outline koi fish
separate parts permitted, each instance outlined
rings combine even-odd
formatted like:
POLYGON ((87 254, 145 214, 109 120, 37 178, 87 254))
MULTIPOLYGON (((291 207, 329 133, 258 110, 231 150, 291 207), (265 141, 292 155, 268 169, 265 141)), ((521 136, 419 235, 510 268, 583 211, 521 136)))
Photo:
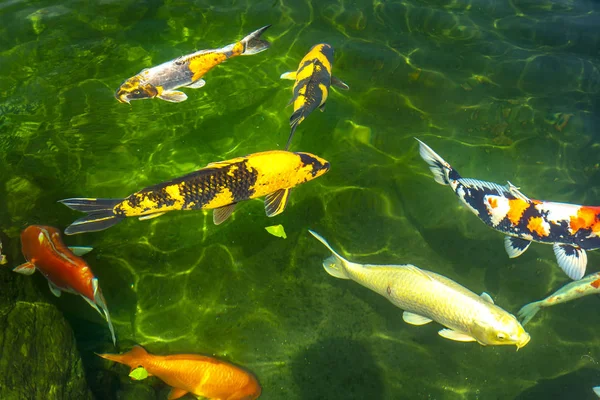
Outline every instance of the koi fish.
POLYGON ((529 303, 522 307, 518 314, 519 319, 522 319, 522 325, 526 325, 537 313, 540 309, 567 302, 577 299, 581 297, 593 294, 600 294, 600 272, 589 275, 581 280, 570 282, 549 296, 542 300, 529 303))
POLYGON ((600 207, 585 206, 536 200, 530 199, 509 182, 505 187, 495 183, 460 177, 459 173, 429 147, 418 139, 421 157, 427 162, 436 182, 450 186, 464 204, 488 226, 506 235, 504 240, 505 250, 510 258, 516 258, 527 250, 532 241, 554 245, 553 249, 559 266, 572 280, 581 279, 585 273, 587 262, 586 250, 600 249, 600 207))
POLYGON ((141 366, 147 371, 149 376, 154 375, 172 387, 168 396, 168 400, 175 400, 189 393, 211 399, 226 400, 252 400, 258 398, 261 393, 261 387, 254 375, 237 366, 211 357, 191 354, 184 354, 161 356, 149 354, 143 347, 135 345, 129 352, 120 355, 116 354, 98 354, 100 357, 123 364, 128 365, 133 370, 141 366))
POLYGON ((516 345, 518 349, 523 347, 530 341, 530 337, 515 317, 495 304, 489 295, 485 292, 480 296, 448 278, 430 271, 423 270, 413 265, 364 265, 348 261, 335 252, 323 237, 312 231, 308 231, 328 248, 332 255, 323 261, 323 268, 332 276, 342 279, 350 279, 388 299, 394 305, 404 310, 402 320, 413 325, 422 325, 435 321, 446 327, 438 332, 440 336, 451 340, 465 342, 477 341, 480 345, 516 345))
POLYGON ((598 387, 593 387, 593 390, 597 397, 600 398, 600 386, 596 386, 598 387))
POLYGON ((175 89, 184 87, 194 89, 203 87, 206 83, 202 78, 209 70, 230 58, 235 56, 256 54, 269 48, 270 43, 260 38, 261 34, 272 25, 268 25, 249 34, 240 41, 218 49, 202 50, 172 60, 151 68, 142 70, 136 75, 126 80, 118 89, 115 96, 120 103, 129 103, 134 100, 158 98, 167 101, 176 103, 185 101, 188 95, 175 89))
POLYGON ((12 270, 25 275, 31 275, 38 269, 47 279, 50 290, 56 297, 60 297, 62 291, 80 295, 107 321, 113 342, 116 346, 116 338, 108 309, 97 279, 85 261, 79 256, 87 253, 93 249, 89 247, 68 247, 63 243, 59 230, 51 226, 31 225, 21 232, 22 253, 27 261, 12 270))
POLYGON ((331 75, 334 51, 330 45, 326 44, 317 44, 311 48, 308 54, 301 60, 297 71, 286 72, 281 75, 279 79, 285 79, 296 80, 293 89, 293 96, 289 104, 294 104, 294 111, 290 119, 291 130, 286 147, 288 149, 292 138, 298 125, 313 111, 317 108, 324 111, 326 101, 328 96, 330 84, 347 91, 350 87, 337 78, 331 75))
POLYGON ((88 215, 75 221, 64 231, 68 235, 107 229, 127 217, 138 217, 142 220, 158 217, 169 211, 186 210, 213 209, 213 222, 218 225, 230 217, 238 202, 265 196, 265 211, 268 217, 272 217, 283 212, 288 201, 291 188, 321 176, 329 170, 330 164, 325 160, 309 153, 297 153, 285 151, 267 151, 233 159, 209 164, 204 168, 187 175, 140 190, 123 199, 70 198, 58 201, 72 209, 88 213, 88 215))

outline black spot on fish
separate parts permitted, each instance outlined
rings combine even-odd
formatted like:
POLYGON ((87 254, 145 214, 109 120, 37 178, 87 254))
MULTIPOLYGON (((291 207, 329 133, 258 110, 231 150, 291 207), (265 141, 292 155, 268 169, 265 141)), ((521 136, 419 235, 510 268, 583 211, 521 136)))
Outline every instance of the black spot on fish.
POLYGON ((249 199, 255 192, 254 186, 258 178, 258 171, 248 168, 247 161, 244 161, 239 163, 235 164, 238 168, 234 170, 232 176, 230 176, 230 183, 228 187, 232 193, 233 198, 236 203, 240 201, 249 199))

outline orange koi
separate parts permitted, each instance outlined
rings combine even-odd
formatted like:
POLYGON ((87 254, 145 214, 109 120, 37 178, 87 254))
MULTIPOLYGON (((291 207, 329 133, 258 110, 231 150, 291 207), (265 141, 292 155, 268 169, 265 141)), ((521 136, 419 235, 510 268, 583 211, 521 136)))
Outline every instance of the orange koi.
POLYGON ((101 357, 122 364, 128 365, 132 370, 142 366, 148 373, 148 375, 157 377, 172 387, 167 400, 174 400, 182 397, 188 393, 216 400, 250 400, 257 399, 261 393, 261 387, 254 375, 237 366, 212 357, 190 354, 182 354, 162 356, 149 354, 142 346, 134 346, 129 352, 122 354, 97 354, 101 357))
POLYGON ((12 270, 25 275, 32 275, 37 268, 46 278, 51 291, 55 296, 60 297, 62 291, 80 295, 107 321, 111 334, 113 343, 116 344, 116 340, 114 330, 104 297, 98 283, 87 263, 79 256, 87 253, 93 249, 86 247, 68 247, 63 243, 59 230, 51 226, 31 225, 21 232, 22 252, 27 261, 12 270))

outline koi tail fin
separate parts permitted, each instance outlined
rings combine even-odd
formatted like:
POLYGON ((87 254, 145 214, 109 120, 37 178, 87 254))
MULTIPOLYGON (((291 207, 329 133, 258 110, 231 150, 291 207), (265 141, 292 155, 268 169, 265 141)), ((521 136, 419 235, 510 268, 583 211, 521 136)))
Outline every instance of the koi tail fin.
POLYGON ((308 230, 311 234, 331 251, 332 255, 329 257, 323 260, 323 266, 327 273, 337 278, 344 279, 350 279, 350 278, 347 272, 346 266, 352 263, 347 260, 334 251, 324 238, 312 230, 308 230))
POLYGON ((423 142, 415 138, 419 143, 419 149, 420 155, 427 164, 428 164, 436 182, 443 185, 449 185, 451 180, 459 179, 460 175, 453 169, 449 163, 448 163, 423 142))
POLYGON ((270 43, 267 41, 260 38, 260 36, 271 26, 270 24, 251 33, 242 39, 241 42, 243 44, 244 48, 242 55, 251 55, 256 54, 265 50, 270 47, 270 43))
POLYGON ((596 386, 598 387, 593 387, 593 390, 597 397, 600 398, 600 386, 596 386))
POLYGON ((294 112, 290 118, 291 131, 286 145, 285 150, 288 150, 297 127, 304 119, 304 107, 300 108, 294 112))
POLYGON ((119 363, 127 365, 132 369, 136 368, 140 366, 144 367, 144 363, 149 355, 145 349, 139 345, 135 345, 129 352, 121 354, 101 354, 95 353, 99 356, 105 359, 119 363))
POLYGON ((77 220, 67 227, 64 231, 66 235, 71 235, 81 233, 98 231, 106 229, 116 224, 125 218, 125 217, 115 215, 113 210, 116 205, 123 201, 123 199, 105 199, 83 198, 70 198, 61 200, 59 202, 74 210, 88 213, 88 215, 77 220))
POLYGON ((518 313, 518 318, 522 320, 521 324, 524 326, 535 316, 542 307, 543 301, 538 301, 527 304, 520 309, 518 313))

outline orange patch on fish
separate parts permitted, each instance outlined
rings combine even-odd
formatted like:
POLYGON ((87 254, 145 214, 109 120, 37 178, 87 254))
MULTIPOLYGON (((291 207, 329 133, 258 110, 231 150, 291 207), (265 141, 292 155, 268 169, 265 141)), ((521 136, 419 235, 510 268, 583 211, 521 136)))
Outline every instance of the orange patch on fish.
POLYGON ((508 219, 511 221, 512 225, 517 225, 521 219, 524 212, 530 205, 526 200, 518 199, 509 199, 509 211, 507 214, 508 219))
POLYGON ((591 286, 597 289, 598 288, 600 287, 600 279, 598 279, 590 283, 591 286))
POLYGON ((534 232, 538 234, 540 236, 547 236, 550 234, 549 233, 545 228, 543 224, 544 222, 543 218, 539 217, 533 217, 529 219, 528 223, 527 228, 530 232, 534 232))
POLYGON ((491 208, 495 209, 498 205, 497 203, 497 199, 495 198, 490 197, 489 199, 488 197, 488 202, 491 208))
POLYGON ((575 233, 581 229, 590 229, 595 233, 600 231, 600 221, 598 221, 598 216, 600 213, 600 207, 593 207, 583 206, 578 209, 576 216, 571 216, 570 221, 570 227, 573 233, 575 233))

